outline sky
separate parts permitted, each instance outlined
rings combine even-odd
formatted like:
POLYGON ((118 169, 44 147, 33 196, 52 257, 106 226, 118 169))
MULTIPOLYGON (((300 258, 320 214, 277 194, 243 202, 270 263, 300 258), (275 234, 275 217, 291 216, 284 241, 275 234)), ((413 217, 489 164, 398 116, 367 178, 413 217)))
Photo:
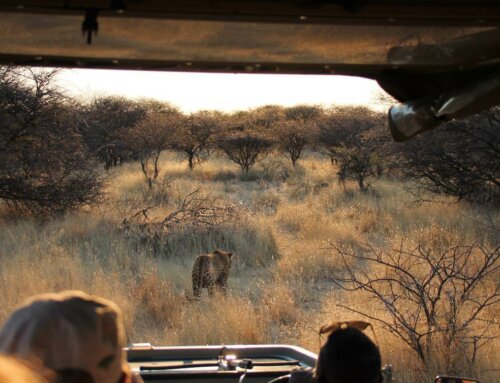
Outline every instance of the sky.
POLYGON ((317 104, 325 106, 353 104, 365 105, 377 109, 381 108, 373 101, 380 89, 375 81, 361 78, 342 76, 254 74, 185 73, 177 72, 157 72, 118 70, 66 69, 59 74, 58 81, 71 95, 88 99, 94 95, 120 95, 132 98, 146 97, 171 102, 187 113, 195 112, 199 110, 218 110, 229 112, 248 109, 263 105, 274 104, 286 106, 301 104, 317 104))

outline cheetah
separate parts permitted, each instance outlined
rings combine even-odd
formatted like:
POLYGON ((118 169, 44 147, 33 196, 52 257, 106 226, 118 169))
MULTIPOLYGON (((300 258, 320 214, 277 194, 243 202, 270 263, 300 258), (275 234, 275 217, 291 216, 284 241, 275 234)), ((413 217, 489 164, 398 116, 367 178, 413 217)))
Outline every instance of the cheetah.
POLYGON ((202 288, 207 288, 208 292, 211 297, 214 293, 216 288, 225 295, 227 287, 227 285, 233 252, 228 252, 216 250, 211 253, 199 255, 195 260, 192 272, 192 279, 193 295, 196 300, 200 297, 202 288))

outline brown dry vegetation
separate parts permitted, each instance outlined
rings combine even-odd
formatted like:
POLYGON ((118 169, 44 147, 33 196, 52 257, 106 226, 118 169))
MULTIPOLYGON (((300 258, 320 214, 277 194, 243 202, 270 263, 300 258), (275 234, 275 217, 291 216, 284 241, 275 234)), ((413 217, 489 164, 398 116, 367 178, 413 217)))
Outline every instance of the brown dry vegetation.
MULTIPOLYGON (((4 320, 16 305, 32 294, 67 289, 79 289, 114 300, 123 310, 130 342, 149 342, 159 345, 255 343, 284 343, 300 345, 314 351, 319 349, 317 329, 327 321, 361 319, 337 305, 341 304, 373 310, 381 310, 376 302, 362 294, 342 292, 327 279, 342 266, 330 247, 336 245, 356 251, 368 242, 380 250, 389 250, 403 243, 409 247, 420 243, 437 250, 459 243, 476 243, 486 246, 498 245, 499 236, 493 225, 498 221, 499 213, 452 201, 416 202, 399 181, 380 179, 372 182, 373 189, 365 193, 358 192, 355 184, 347 184, 347 192, 338 184, 328 159, 309 152, 294 169, 282 156, 273 156, 242 176, 236 165, 214 155, 191 171, 174 154, 163 154, 160 160, 165 179, 150 190, 145 184, 138 163, 131 163, 112 170, 107 192, 108 203, 89 210, 70 214, 42 223, 29 219, 4 216, 0 237, 0 321, 4 320), (154 204, 160 205, 152 214, 167 214, 188 194, 197 189, 209 194, 214 204, 236 204, 242 210, 238 222, 227 222, 213 231, 191 230, 185 227, 170 232, 159 249, 142 242, 133 233, 120 230, 120 223, 136 209, 154 204), (191 287, 190 271, 195 255, 218 248, 236 252, 227 296, 193 302, 189 299, 191 287)), ((412 382, 430 381, 440 368, 440 358, 436 355, 435 366, 425 371, 419 366, 417 357, 398 340, 375 325, 376 339, 382 350, 384 362, 394 364, 397 381, 412 382)), ((475 369, 466 371, 482 378, 484 382, 500 381, 496 370, 500 347, 497 340, 482 348, 475 369)), ((491 318, 500 313, 497 305, 491 309, 491 318)))

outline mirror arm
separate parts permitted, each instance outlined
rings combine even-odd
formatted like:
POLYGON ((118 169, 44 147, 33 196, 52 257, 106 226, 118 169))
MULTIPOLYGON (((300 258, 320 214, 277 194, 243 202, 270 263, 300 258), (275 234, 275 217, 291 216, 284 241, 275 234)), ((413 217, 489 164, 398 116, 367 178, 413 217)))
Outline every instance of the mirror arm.
POLYGON ((388 112, 389 127, 392 135, 395 141, 402 142, 407 140, 419 134, 432 129, 444 122, 457 118, 463 118, 487 109, 500 103, 500 69, 481 81, 470 85, 444 92, 436 98, 423 98, 392 106, 388 112))

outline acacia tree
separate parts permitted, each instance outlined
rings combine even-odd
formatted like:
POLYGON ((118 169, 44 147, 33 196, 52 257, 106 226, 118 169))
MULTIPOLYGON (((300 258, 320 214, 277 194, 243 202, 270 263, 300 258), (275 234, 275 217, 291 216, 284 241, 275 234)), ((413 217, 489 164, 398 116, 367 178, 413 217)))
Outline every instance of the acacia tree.
POLYGON ((229 117, 229 121, 226 121, 226 127, 221 131, 217 137, 217 145, 226 155, 231 160, 240 166, 240 167, 247 174, 251 166, 265 158, 273 144, 272 139, 263 131, 262 127, 257 127, 252 125, 252 121, 248 113, 244 113, 240 112, 229 117))
POLYGON ((319 151, 329 157, 332 166, 334 166, 336 162, 336 157, 338 149, 340 146, 342 141, 340 135, 341 131, 337 127, 337 122, 335 117, 328 111, 320 120, 318 123, 318 130, 316 131, 316 135, 315 140, 319 147, 320 147, 319 151))
POLYGON ((95 165, 76 129, 76 106, 60 92, 55 82, 56 71, 37 70, 29 68, 0 67, 0 198, 7 202, 9 206, 41 216, 61 212, 97 201, 101 193, 102 180, 97 173, 95 165))
POLYGON ((145 116, 146 110, 141 104, 122 97, 112 96, 99 96, 93 98, 89 104, 81 107, 81 112, 79 116, 79 129, 89 149, 98 159, 104 163, 105 170, 122 162, 130 155, 122 139, 124 131, 132 127, 145 116))
POLYGON ((355 178, 361 191, 366 191, 368 187, 366 183, 367 178, 376 173, 376 154, 385 138, 380 132, 380 118, 376 113, 364 107, 341 107, 330 111, 320 120, 317 137, 318 143, 330 158, 332 163, 338 166, 337 176, 343 185, 348 178, 355 178))
POLYGON ((317 105, 298 105, 291 107, 285 109, 285 115, 288 120, 300 121, 304 123, 309 123, 319 119, 322 115, 323 111, 321 107, 317 105))
POLYGON ((278 145, 281 151, 288 154, 294 168, 303 151, 311 141, 311 137, 314 133, 315 124, 309 122, 305 123, 294 120, 288 120, 279 123, 279 124, 275 130, 278 138, 278 145))
POLYGON ((497 310, 500 302, 500 287, 498 283, 500 248, 488 249, 475 244, 468 246, 456 245, 440 252, 419 244, 415 249, 405 250, 403 246, 390 252, 381 252, 370 247, 364 252, 350 253, 336 247, 335 251, 342 263, 343 271, 334 275, 330 279, 334 284, 347 291, 362 291, 381 304, 387 310, 371 312, 346 306, 340 306, 378 323, 413 349, 424 364, 433 362, 434 351, 445 356, 445 368, 450 372, 457 374, 459 354, 467 356, 470 364, 474 364, 478 350, 493 339, 498 326, 490 310, 497 310))
POLYGON ((180 117, 180 113, 174 108, 169 106, 158 109, 155 103, 155 109, 135 125, 124 133, 124 141, 127 147, 140 161, 142 171, 149 188, 152 188, 154 182, 159 176, 160 170, 158 161, 162 151, 173 147, 175 133, 176 133, 180 117))
POLYGON ((220 124, 221 114, 214 111, 201 111, 180 120, 178 133, 175 140, 175 148, 183 154, 187 160, 189 169, 193 170, 194 166, 204 160, 203 153, 208 151, 210 141, 220 124))
POLYGON ((285 114, 285 110, 282 106, 276 105, 266 105, 254 109, 250 111, 249 116, 254 126, 258 126, 262 128, 264 132, 268 133, 272 133, 278 124, 286 119, 285 114))

